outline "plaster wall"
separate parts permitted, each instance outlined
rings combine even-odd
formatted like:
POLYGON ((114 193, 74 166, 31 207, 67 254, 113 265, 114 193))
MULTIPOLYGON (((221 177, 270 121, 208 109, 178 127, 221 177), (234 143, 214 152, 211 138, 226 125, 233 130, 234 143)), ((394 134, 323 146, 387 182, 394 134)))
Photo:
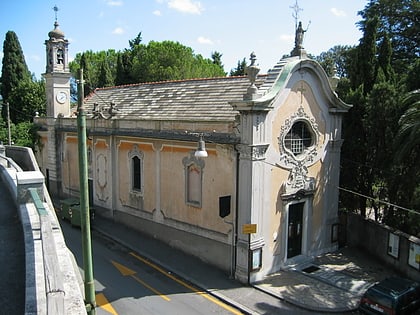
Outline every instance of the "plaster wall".
POLYGON ((327 251, 331 249, 330 234, 330 225, 336 222, 337 216, 337 200, 331 198, 332 191, 328 184, 330 178, 337 169, 331 169, 328 148, 331 131, 331 119, 328 109, 327 101, 320 91, 318 91, 319 85, 309 72, 303 77, 297 72, 290 79, 286 87, 276 98, 273 105, 274 109, 267 117, 269 132, 267 132, 270 144, 264 165, 268 186, 267 184, 265 193, 268 200, 263 210, 265 231, 263 232, 266 243, 263 252, 263 266, 259 274, 265 274, 277 271, 286 263, 287 232, 284 230, 287 226, 288 215, 287 211, 289 203, 300 202, 282 198, 282 185, 288 181, 290 169, 280 166, 279 159, 282 154, 279 139, 287 120, 297 113, 298 108, 302 107, 303 111, 316 127, 317 146, 317 155, 313 162, 307 168, 307 176, 315 178, 316 184, 313 194, 300 201, 305 202, 304 219, 305 232, 302 249, 302 255, 309 257, 327 251))

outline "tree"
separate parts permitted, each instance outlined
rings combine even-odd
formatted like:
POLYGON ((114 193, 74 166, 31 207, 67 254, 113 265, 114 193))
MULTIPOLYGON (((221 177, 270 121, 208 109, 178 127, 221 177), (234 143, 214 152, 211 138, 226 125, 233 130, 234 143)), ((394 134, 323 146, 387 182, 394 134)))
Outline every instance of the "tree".
POLYGON ((348 57, 348 53, 351 48, 350 46, 345 46, 337 45, 330 49, 326 52, 322 52, 320 55, 315 57, 315 60, 317 60, 326 72, 328 76, 332 77, 334 74, 341 78, 347 76, 346 68, 348 57))
MULTIPOLYGON (((9 97, 15 87, 22 81, 31 81, 31 75, 27 67, 24 57, 22 49, 17 36, 13 31, 7 31, 3 45, 3 52, 2 71, 0 81, 1 94, 4 102, 8 102, 12 113, 13 109, 17 111, 20 110, 20 104, 9 100, 9 97)), ((2 114, 3 120, 7 118, 5 106, 2 109, 2 114)), ((12 121, 15 121, 15 115, 10 114, 12 121)))
POLYGON ((358 24, 363 30, 367 22, 375 16, 379 17, 378 32, 381 36, 388 33, 393 49, 392 62, 393 69, 398 73, 403 74, 407 67, 413 63, 420 55, 420 25, 418 18, 420 15, 420 6, 418 1, 410 0, 370 0, 366 7, 358 14, 363 18, 358 24))
POLYGON ((409 20, 414 18, 408 16, 415 15, 418 9, 407 12, 398 11, 409 1, 383 0, 372 0, 360 14, 365 18, 359 24, 363 33, 359 45, 345 52, 345 77, 340 80, 336 92, 345 102, 353 104, 353 108, 343 118, 343 136, 345 140, 342 147, 340 186, 359 193, 362 195, 344 193, 340 195, 341 206, 346 209, 359 211, 364 217, 369 209, 374 209, 375 219, 411 234, 420 233, 420 216, 405 209, 418 209, 420 205, 420 168, 418 161, 420 157, 417 110, 418 94, 413 93, 403 101, 406 91, 419 88, 419 83, 416 79, 420 70, 420 63, 417 56, 406 53, 404 59, 398 59, 402 52, 410 48, 409 41, 398 41, 397 34, 406 34, 406 28, 412 28, 413 24, 407 25, 399 24, 395 26, 398 30, 385 27, 391 19, 400 14, 409 20), (360 195, 373 197, 373 199, 368 199, 360 195), (400 65, 404 65, 405 70, 401 71, 400 65), (399 51, 395 53, 396 42, 399 51))
POLYGON ((118 85, 123 85, 127 84, 136 83, 135 82, 131 76, 132 60, 130 51, 126 50, 127 51, 121 52, 119 53, 117 59, 117 66, 115 84, 118 85))
POLYGON ((74 77, 78 78, 78 69, 83 68, 85 84, 85 97, 96 88, 106 86, 103 84, 114 85, 117 71, 117 62, 119 53, 112 49, 109 50, 96 52, 88 51, 82 53, 78 53, 73 61, 69 63, 70 71, 74 77))
POLYGON ((137 79, 137 82, 149 82, 171 80, 178 80, 196 78, 224 76, 225 74, 222 68, 211 60, 203 58, 201 55, 195 55, 192 49, 177 42, 168 41, 158 42, 152 41, 145 45, 137 45, 133 57, 133 64, 131 74, 132 77, 137 79))
POLYGON ((404 113, 399 120, 399 129, 395 144, 397 148, 397 152, 396 156, 397 161, 402 161, 410 156, 411 154, 420 155, 420 90, 415 90, 410 92, 409 92, 403 101, 403 104, 407 106, 407 109, 404 113))
POLYGON ((107 61, 105 60, 103 60, 100 67, 100 70, 98 78, 98 87, 105 87, 112 86, 114 85, 114 81, 107 61))
POLYGON ((213 52, 211 56, 213 63, 214 64, 218 66, 224 71, 224 67, 221 60, 222 58, 222 54, 220 52, 214 51, 216 52, 213 52))
POLYGON ((41 116, 46 114, 46 103, 45 84, 43 80, 37 81, 27 80, 23 80, 15 87, 13 89, 9 96, 10 103, 15 104, 19 104, 19 110, 15 107, 10 108, 10 113, 11 121, 16 124, 23 122, 31 122, 36 114, 41 115, 41 116))
POLYGON ((245 75, 247 64, 246 60, 244 57, 243 60, 239 60, 237 64, 237 67, 233 69, 231 69, 230 74, 230 76, 241 76, 245 75))

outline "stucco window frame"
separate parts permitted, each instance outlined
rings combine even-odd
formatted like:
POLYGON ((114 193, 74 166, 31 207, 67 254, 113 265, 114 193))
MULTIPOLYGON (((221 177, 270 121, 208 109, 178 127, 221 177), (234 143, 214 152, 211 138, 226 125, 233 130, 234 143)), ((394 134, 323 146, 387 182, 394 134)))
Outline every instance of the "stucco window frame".
POLYGON ((203 180, 203 171, 205 164, 203 160, 198 158, 194 156, 194 151, 189 156, 184 158, 183 160, 185 179, 185 203, 190 206, 197 208, 202 208, 202 202, 203 180), (190 193, 189 189, 190 185, 189 179, 190 181, 189 170, 192 165, 196 166, 200 173, 199 184, 200 186, 198 190, 198 200, 190 200, 189 197, 190 193))
POLYGON ((300 159, 303 155, 310 151, 312 148, 316 146, 316 142, 317 138, 315 133, 309 121, 305 119, 297 119, 292 124, 283 138, 283 144, 284 148, 288 153, 293 155, 296 159, 300 159), (299 132, 302 133, 307 132, 309 137, 307 138, 303 137, 293 138, 289 138, 289 136, 296 127, 301 124, 299 132), (296 145, 298 142, 300 147, 299 152, 295 152, 294 148, 296 145), (306 146, 304 142, 310 139, 310 145, 306 146), (286 144, 290 142, 290 145, 286 144))
POLYGON ((320 147, 320 133, 318 129, 318 126, 314 118, 308 115, 305 111, 303 107, 299 107, 299 109, 286 120, 282 126, 278 141, 280 152, 280 166, 290 169, 298 164, 301 165, 308 166, 314 163, 318 159, 320 147), (299 154, 295 154, 286 146, 285 141, 287 136, 295 124, 300 122, 304 122, 312 138, 311 145, 307 147, 299 154))
POLYGON ((143 196, 144 192, 144 152, 140 151, 137 145, 134 145, 132 150, 128 152, 128 160, 130 179, 129 188, 130 194, 133 194, 139 196, 143 196), (140 187, 138 188, 134 188, 135 183, 134 176, 137 175, 133 173, 135 172, 134 165, 134 159, 138 157, 140 163, 139 168, 140 175, 139 181, 140 179, 140 187))

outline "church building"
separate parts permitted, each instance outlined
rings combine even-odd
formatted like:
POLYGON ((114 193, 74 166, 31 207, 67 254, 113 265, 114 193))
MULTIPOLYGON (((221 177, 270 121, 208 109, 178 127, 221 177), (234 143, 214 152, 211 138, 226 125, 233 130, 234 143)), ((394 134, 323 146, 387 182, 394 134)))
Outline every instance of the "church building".
MULTIPOLYGON (((84 100, 87 116, 88 175, 90 203, 97 213, 163 241, 222 269, 244 283, 257 281, 284 268, 311 261, 314 256, 337 249, 338 217, 338 192, 342 117, 351 107, 339 99, 334 91, 332 81, 317 62, 308 58, 302 45, 303 29, 296 29, 295 46, 290 57, 282 59, 265 75, 260 75, 253 52, 246 77, 224 77, 135 84, 97 89, 84 100)), ((68 66, 68 42, 56 23, 45 43, 47 60, 46 72, 47 116, 35 118, 42 127, 40 134, 42 143, 37 152, 38 162, 45 176, 50 193, 56 198, 78 197, 79 189, 77 120, 75 113, 70 107, 70 74, 68 66)))

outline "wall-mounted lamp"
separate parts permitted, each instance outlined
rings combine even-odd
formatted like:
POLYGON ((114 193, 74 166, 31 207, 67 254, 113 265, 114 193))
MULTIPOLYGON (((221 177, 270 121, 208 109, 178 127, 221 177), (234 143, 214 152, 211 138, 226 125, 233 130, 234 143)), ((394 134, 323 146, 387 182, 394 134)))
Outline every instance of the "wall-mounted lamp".
POLYGON ((208 157, 208 154, 205 148, 205 143, 201 134, 198 143, 198 147, 196 151, 195 152, 195 157, 208 157))

